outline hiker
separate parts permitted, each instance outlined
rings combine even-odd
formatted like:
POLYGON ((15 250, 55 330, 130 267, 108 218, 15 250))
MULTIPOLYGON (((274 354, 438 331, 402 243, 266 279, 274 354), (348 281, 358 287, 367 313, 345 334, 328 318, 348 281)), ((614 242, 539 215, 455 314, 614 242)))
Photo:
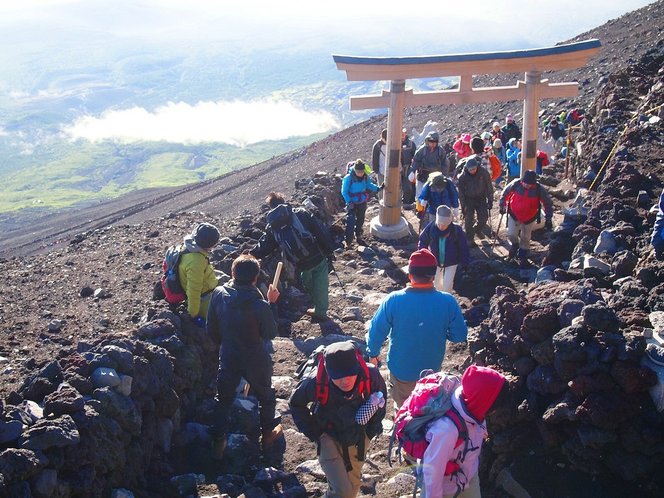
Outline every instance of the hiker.
POLYGON ((456 300, 452 295, 434 289, 434 279, 438 265, 436 258, 427 248, 417 250, 410 255, 408 268, 410 284, 404 289, 392 292, 385 298, 372 318, 366 335, 367 351, 371 363, 377 365, 380 360, 380 349, 389 336, 389 345, 387 353, 387 364, 389 371, 389 391, 394 402, 395 412, 409 395, 424 369, 439 370, 443 361, 447 341, 458 342, 466 342, 468 330, 461 310, 456 300))
POLYGON ((445 150, 439 144, 439 136, 437 132, 431 131, 427 136, 424 143, 417 149, 411 165, 409 176, 409 180, 416 183, 415 198, 419 197, 422 189, 427 180, 430 173, 438 171, 447 176, 449 173, 449 165, 445 150))
POLYGON ((491 174, 491 166, 489 160, 488 154, 485 150, 485 146, 484 142, 481 137, 477 136, 473 136, 470 143, 471 149, 471 154, 475 154, 480 161, 480 166, 486 170, 491 174))
POLYGON ((402 202, 405 208, 407 206, 412 209, 412 205, 415 201, 415 189, 413 184, 408 179, 408 173, 416 151, 416 146, 413 140, 408 136, 406 128, 402 128, 402 135, 401 160, 401 170, 402 202))
POLYGON ((380 137, 374 144, 372 150, 372 162, 371 166, 377 177, 377 183, 380 184, 384 183, 386 172, 385 170, 386 166, 386 146, 388 129, 383 129, 380 137))
POLYGON ((500 161, 502 166, 507 163, 505 148, 501 139, 497 138, 492 141, 492 150, 495 155, 500 161))
POLYGON ((543 170, 543 166, 547 166, 550 164, 548 155, 545 151, 537 150, 536 157, 536 170, 537 175, 541 175, 543 170))
POLYGON ((270 352, 272 351, 271 340, 277 335, 276 304, 280 292, 270 283, 266 302, 256 285, 260 271, 260 264, 252 255, 244 254, 234 260, 231 268, 232 280, 226 284, 215 288, 212 294, 207 320, 207 334, 220 346, 217 379, 217 395, 215 399, 215 421, 210 431, 213 439, 214 456, 218 459, 222 457, 225 448, 230 409, 234 401, 237 387, 243 377, 250 385, 251 391, 258 400, 263 449, 269 447, 282 433, 281 427, 275 423, 276 396, 271 384, 273 370, 270 352))
POLYGON ((508 383, 503 375, 491 368, 471 365, 463 373, 461 382, 452 395, 452 409, 467 432, 467 440, 458 445, 459 439, 463 437, 456 423, 452 420, 451 415, 445 415, 439 418, 428 427, 425 438, 429 442, 422 459, 422 498, 446 498, 454 496, 461 498, 480 497, 479 460, 483 442, 488 436, 486 417, 506 403, 509 395, 508 383))
POLYGON ((664 232, 663 234, 664 226, 664 189, 663 189, 658 202, 658 210, 651 237, 651 242, 655 251, 656 260, 664 260, 664 232))
POLYGON ((424 209, 423 223, 423 227, 435 220, 437 208, 441 205, 447 205, 454 209, 455 216, 458 218, 459 206, 459 197, 457 188, 452 179, 438 172, 429 174, 429 178, 425 184, 418 198, 419 203, 424 209))
POLYGON ((507 144, 507 140, 505 137, 505 135, 502 130, 501 127, 500 123, 496 121, 492 125, 492 144, 496 139, 500 140, 502 144, 506 145, 507 144))
POLYGON ((209 261, 209 253, 219 241, 220 235, 218 230, 214 225, 207 223, 200 223, 195 228, 192 233, 184 237, 183 241, 185 249, 180 258, 178 266, 178 274, 180 283, 186 295, 187 311, 198 327, 204 327, 207 314, 210 297, 213 290, 217 285, 218 281, 215 271, 209 261))
POLYGON ((461 208, 464 219, 464 227, 469 244, 472 248, 477 245, 474 240, 475 235, 482 239, 486 236, 485 231, 489 217, 489 212, 493 204, 493 184, 490 173, 480 166, 478 155, 471 155, 466 161, 463 170, 458 178, 457 184, 461 208), (475 217, 477 217, 477 222, 475 225, 475 217))
POLYGON ((351 171, 344 177, 342 182, 341 193, 346 203, 346 229, 345 238, 346 248, 352 245, 355 238, 359 244, 367 245, 362 239, 367 203, 371 192, 376 193, 382 188, 378 186, 366 175, 366 165, 361 159, 357 159, 351 171))
POLYGON ((306 314, 311 316, 312 322, 322 322, 328 320, 327 313, 329 306, 328 285, 329 264, 334 258, 334 247, 328 234, 306 209, 300 208, 293 209, 285 200, 283 194, 271 192, 265 200, 271 210, 266 214, 267 224, 265 232, 256 245, 250 252, 255 258, 264 258, 280 247, 284 257, 299 270, 303 286, 312 300, 314 307, 306 310, 306 314))
MULTIPOLYGON (((490 132, 485 131, 481 133, 480 137, 483 141, 483 147, 486 148, 487 146, 491 146, 492 142, 492 136, 490 132)), ((471 143, 471 147, 472 149, 472 145, 471 143)))
POLYGON ((521 268, 529 268, 528 256, 531 236, 535 221, 540 222, 540 205, 544 207, 545 215, 545 223, 544 228, 549 232, 552 228, 553 204, 547 190, 539 184, 535 171, 528 170, 521 179, 515 179, 505 187, 499 200, 500 215, 508 213, 507 224, 507 235, 511 245, 508 258, 512 259, 517 258, 521 268))
POLYGON ((317 442, 319 462, 328 482, 328 489, 324 496, 331 498, 352 498, 358 494, 362 478, 362 467, 369 440, 382 433, 382 421, 386 412, 385 404, 374 413, 364 426, 355 421, 359 409, 373 393, 380 393, 384 401, 387 395, 385 383, 378 369, 365 362, 351 341, 342 341, 327 346, 324 351, 324 367, 315 375, 303 377, 294 390, 289 401, 290 412, 297 429, 313 442, 317 442))
POLYGON ((548 141, 550 138, 553 142, 552 145, 554 150, 554 154, 559 154, 564 142, 566 138, 566 131, 564 125, 554 116, 546 127, 544 131, 544 139, 548 141))
POLYGON ((471 136, 468 132, 460 135, 458 139, 454 142, 453 147, 457 154, 457 158, 460 159, 467 157, 473 153, 470 144, 471 140, 471 136))
POLYGON ((510 138, 514 138, 520 141, 522 135, 520 130, 514 119, 512 114, 508 113, 505 119, 506 123, 501 129, 504 135, 503 143, 509 143, 510 138))
POLYGON ((521 175, 521 163, 520 159, 521 149, 521 141, 515 138, 511 138, 508 143, 506 153, 507 163, 508 161, 507 170, 508 176, 507 181, 508 183, 520 177, 521 175))
POLYGON ((434 286, 437 290, 452 293, 455 274, 459 264, 465 265, 469 263, 469 251, 465 234, 461 226, 453 223, 452 208, 447 205, 440 205, 437 209, 435 220, 428 224, 420 235, 417 249, 428 248, 437 260, 437 268, 434 280, 434 286))

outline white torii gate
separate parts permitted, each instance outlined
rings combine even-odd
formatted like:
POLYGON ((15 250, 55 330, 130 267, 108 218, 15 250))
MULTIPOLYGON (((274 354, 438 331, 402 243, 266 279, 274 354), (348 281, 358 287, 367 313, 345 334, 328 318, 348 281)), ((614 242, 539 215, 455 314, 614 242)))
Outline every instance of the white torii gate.
POLYGON ((524 50, 431 56, 399 57, 364 57, 333 55, 337 68, 346 72, 348 81, 390 81, 390 91, 383 91, 381 95, 350 97, 350 110, 388 108, 388 128, 386 164, 385 190, 379 216, 371 221, 371 233, 382 239, 397 239, 409 234, 408 224, 401 215, 400 154, 404 111, 406 107, 430 105, 463 104, 498 101, 524 100, 523 115, 523 143, 522 170, 534 170, 536 165, 539 101, 543 98, 573 97, 578 94, 578 82, 552 83, 540 79, 543 71, 578 68, 585 65, 590 57, 597 53, 601 45, 597 39, 550 47, 524 50), (405 90, 405 79, 444 77, 459 76, 458 89, 440 91, 415 93, 411 90, 405 90), (525 72, 525 81, 519 81, 513 86, 473 88, 472 76, 483 74, 517 73, 525 72))

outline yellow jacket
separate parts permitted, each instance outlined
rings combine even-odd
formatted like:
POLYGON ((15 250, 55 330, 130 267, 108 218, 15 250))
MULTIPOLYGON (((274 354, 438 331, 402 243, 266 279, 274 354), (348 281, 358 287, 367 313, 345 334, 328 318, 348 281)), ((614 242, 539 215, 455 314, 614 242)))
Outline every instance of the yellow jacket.
POLYGON ((188 252, 181 256, 178 268, 179 280, 187 296, 187 310, 192 318, 199 316, 206 318, 209 299, 200 300, 202 295, 211 292, 217 285, 217 280, 213 268, 209 262, 208 252, 188 252))

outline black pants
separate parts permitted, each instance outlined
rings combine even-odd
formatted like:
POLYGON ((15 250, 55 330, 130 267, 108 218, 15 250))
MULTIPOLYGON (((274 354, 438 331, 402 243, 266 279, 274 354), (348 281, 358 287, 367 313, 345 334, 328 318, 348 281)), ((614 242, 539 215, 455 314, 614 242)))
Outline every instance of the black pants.
POLYGON ((274 421, 276 404, 276 397, 275 392, 271 385, 271 379, 273 371, 272 361, 268 353, 252 358, 235 358, 231 361, 220 360, 217 376, 217 393, 215 415, 214 432, 219 436, 225 434, 227 430, 229 413, 236 396, 236 390, 242 377, 250 384, 252 393, 256 396, 259 403, 260 423, 263 434, 270 431, 275 427, 274 421))
POLYGON ((415 185, 408 180, 408 167, 402 168, 401 182, 402 192, 402 200, 403 204, 411 204, 415 202, 415 185))
POLYGON ((466 198, 465 200, 464 213, 464 227, 466 234, 469 239, 473 238, 475 233, 483 230, 486 226, 488 219, 488 211, 486 198, 472 199, 474 198, 466 198), (475 226, 475 217, 477 217, 477 223, 475 226))
POLYGON ((346 232, 345 236, 347 241, 349 242, 353 240, 353 232, 357 237, 361 237, 363 232, 363 227, 367 206, 366 202, 354 204, 352 208, 347 208, 347 213, 346 232))

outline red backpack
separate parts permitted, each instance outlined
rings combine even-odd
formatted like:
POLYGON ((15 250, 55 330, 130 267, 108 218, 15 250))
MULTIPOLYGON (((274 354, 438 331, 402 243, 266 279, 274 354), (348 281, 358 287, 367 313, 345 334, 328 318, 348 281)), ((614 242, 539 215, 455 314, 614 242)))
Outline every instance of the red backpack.
POLYGON ((186 300, 186 294, 180 283, 178 271, 178 267, 181 256, 188 251, 184 244, 176 246, 172 246, 167 249, 162 265, 163 273, 161 277, 161 283, 164 293, 166 301, 171 304, 178 304, 186 300))
POLYGON ((399 409, 395 417, 393 432, 390 438, 388 450, 388 462, 391 466, 391 459, 393 443, 398 440, 397 453, 401 456, 401 449, 411 457, 422 459, 429 443, 426 439, 426 433, 432 423, 438 419, 446 416, 453 422, 459 433, 455 448, 465 444, 459 458, 446 462, 445 475, 455 474, 470 449, 467 425, 452 404, 452 395, 461 382, 457 376, 440 372, 436 372, 425 376, 418 380, 412 392, 399 409))

